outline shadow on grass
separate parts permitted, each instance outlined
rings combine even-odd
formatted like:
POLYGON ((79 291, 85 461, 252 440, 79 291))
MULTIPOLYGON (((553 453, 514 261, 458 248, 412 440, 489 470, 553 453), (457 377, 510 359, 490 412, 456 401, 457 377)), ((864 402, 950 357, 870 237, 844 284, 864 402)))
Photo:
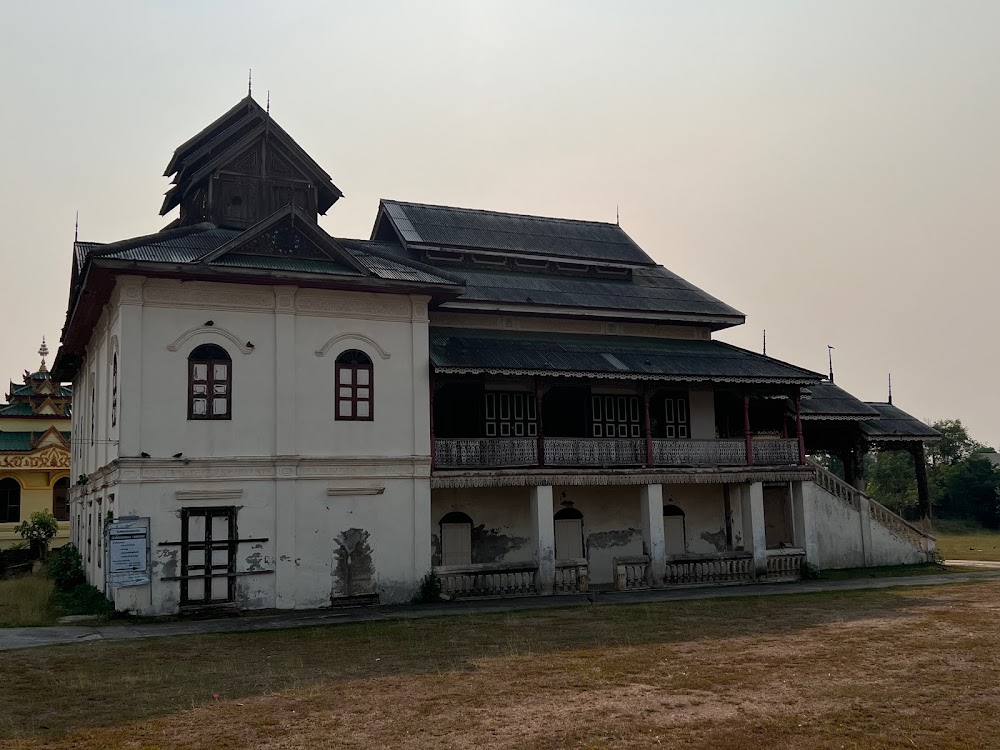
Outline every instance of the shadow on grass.
POLYGON ((0 738, 48 736, 172 714, 213 701, 213 692, 228 700, 347 680, 474 670, 483 659, 530 657, 544 659, 572 651, 602 659, 611 650, 718 641, 718 649, 740 649, 740 639, 774 639, 807 629, 868 619, 904 619, 934 601, 909 591, 844 591, 782 596, 606 605, 380 622, 249 633, 188 636, 121 642, 102 642, 4 653, 4 692, 19 699, 7 702, 0 723, 0 738))

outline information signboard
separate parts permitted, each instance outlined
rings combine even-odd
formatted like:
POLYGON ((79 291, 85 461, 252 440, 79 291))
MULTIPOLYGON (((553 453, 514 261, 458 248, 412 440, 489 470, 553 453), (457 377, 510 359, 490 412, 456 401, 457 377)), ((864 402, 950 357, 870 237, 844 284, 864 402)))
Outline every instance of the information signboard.
POLYGON ((110 584, 117 587, 142 585, 150 583, 149 568, 149 525, 130 522, 117 522, 107 525, 108 543, 108 579, 110 584))

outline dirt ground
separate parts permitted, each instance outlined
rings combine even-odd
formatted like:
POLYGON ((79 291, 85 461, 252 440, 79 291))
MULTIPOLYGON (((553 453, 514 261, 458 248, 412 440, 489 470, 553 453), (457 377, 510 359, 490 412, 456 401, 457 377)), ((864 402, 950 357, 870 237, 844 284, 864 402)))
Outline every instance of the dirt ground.
POLYGON ((6 653, 0 679, 0 747, 49 748, 724 748, 755 750, 767 748, 1000 748, 1000 581, 875 591, 589 607, 272 632, 86 644, 6 653))

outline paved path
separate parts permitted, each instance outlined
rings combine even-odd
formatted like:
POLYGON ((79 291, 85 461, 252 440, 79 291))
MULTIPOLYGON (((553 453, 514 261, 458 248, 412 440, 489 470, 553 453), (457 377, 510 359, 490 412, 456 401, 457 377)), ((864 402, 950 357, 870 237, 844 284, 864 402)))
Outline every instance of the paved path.
POLYGON ((63 644, 127 640, 156 637, 270 630, 332 625, 370 621, 408 619, 563 607, 576 604, 621 604, 754 596, 762 596, 963 583, 1000 579, 1000 569, 977 572, 902 577, 864 578, 836 581, 818 581, 663 589, 628 592, 611 592, 459 602, 437 605, 403 605, 363 608, 315 610, 264 615, 156 623, 65 626, 0 629, 0 651, 63 644))
POLYGON ((963 567, 980 568, 990 570, 1000 570, 1000 561, 957 560, 947 560, 944 564, 948 566, 959 567, 963 567))

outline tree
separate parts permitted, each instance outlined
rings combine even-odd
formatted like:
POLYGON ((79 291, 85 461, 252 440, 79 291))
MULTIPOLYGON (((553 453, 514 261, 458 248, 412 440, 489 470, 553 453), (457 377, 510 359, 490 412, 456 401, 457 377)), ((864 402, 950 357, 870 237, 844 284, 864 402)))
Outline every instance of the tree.
POLYGON ((929 476, 931 495, 938 514, 944 517, 973 519, 988 528, 1000 528, 1000 471, 984 458, 974 455, 968 458, 949 464, 942 464, 933 468, 929 476))
POLYGON ((953 464, 980 453, 994 453, 994 449, 971 438, 961 420, 940 420, 931 425, 942 434, 941 438, 930 446, 928 453, 932 466, 936 466, 940 464, 953 464))
POLYGON ((31 513, 29 520, 15 526, 14 531, 31 544, 32 549, 41 559, 45 559, 47 555, 49 544, 59 531, 58 521, 48 509, 31 513))
POLYGON ((877 454, 871 463, 866 462, 867 487, 868 493, 875 500, 901 515, 908 516, 914 515, 906 512, 917 507, 918 502, 916 478, 913 456, 907 451, 884 451, 877 454))

